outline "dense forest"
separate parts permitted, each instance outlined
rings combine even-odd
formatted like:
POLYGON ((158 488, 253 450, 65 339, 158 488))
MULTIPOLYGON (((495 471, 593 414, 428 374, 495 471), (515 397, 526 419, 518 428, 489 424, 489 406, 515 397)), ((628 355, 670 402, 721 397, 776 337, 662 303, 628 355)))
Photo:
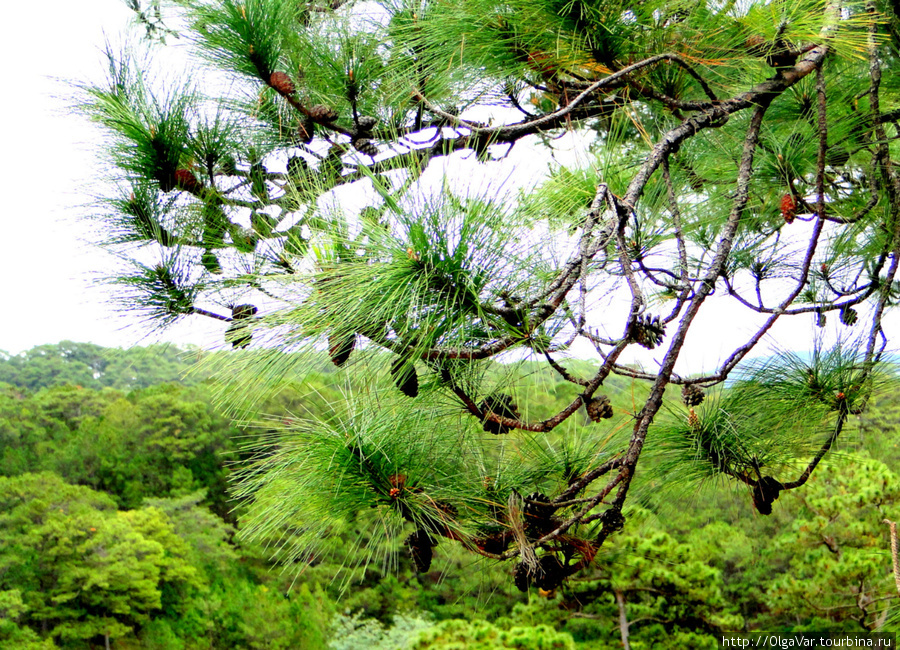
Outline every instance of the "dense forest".
MULTIPOLYGON (((229 476, 251 458, 265 429, 235 426, 217 407, 217 388, 207 369, 212 353, 157 346, 120 351, 64 341, 0 359, 0 648, 288 649, 383 650, 621 648, 624 629, 631 648, 716 648, 724 637, 763 631, 774 634, 858 635, 896 629, 898 596, 893 579, 886 517, 896 519, 900 510, 900 454, 900 395, 876 395, 865 412, 853 417, 853 429, 805 488, 780 498, 771 517, 759 517, 746 490, 660 492, 657 471, 665 471, 664 454, 643 469, 639 504, 629 510, 631 525, 604 547, 591 568, 554 590, 520 593, 509 581, 511 566, 477 563, 447 540, 437 547, 430 570, 421 574, 404 546, 386 544, 363 515, 334 532, 327 552, 286 567, 273 562, 272 551, 241 539, 242 521, 253 513, 229 497, 229 476)), ((307 362, 320 370, 312 384, 287 386, 271 402, 257 407, 274 418, 335 417, 329 408, 341 389, 327 363, 312 357, 307 362)), ((550 411, 565 399, 566 384, 535 368, 532 378, 550 411)), ((616 413, 627 421, 638 389, 623 380, 607 385, 616 413)))

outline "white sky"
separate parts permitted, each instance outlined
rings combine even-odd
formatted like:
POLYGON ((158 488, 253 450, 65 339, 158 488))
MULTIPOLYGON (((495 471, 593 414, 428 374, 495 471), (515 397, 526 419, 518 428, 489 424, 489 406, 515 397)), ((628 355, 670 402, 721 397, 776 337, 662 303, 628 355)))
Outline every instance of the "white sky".
MULTIPOLYGON (((92 191, 97 192, 95 180, 105 174, 92 154, 97 138, 97 129, 69 111, 74 92, 63 80, 98 79, 103 72, 101 50, 107 33, 113 40, 128 26, 132 14, 120 0, 33 0, 29 2, 4 3, 0 34, 0 77, 4 84, 0 106, 4 155, 0 156, 0 189, 4 198, 0 250, 0 276, 5 316, 0 321, 0 350, 16 353, 36 345, 70 340, 125 347, 141 341, 148 331, 132 325, 108 305, 108 293, 98 280, 115 260, 88 243, 89 225, 80 219, 92 191)), ((218 338, 217 329, 195 318, 197 327, 182 328, 166 337, 178 341, 209 342, 218 338)))
MULTIPOLYGON (((109 306, 109 290, 97 280, 113 268, 116 261, 89 243, 90 225, 80 217, 104 172, 95 154, 97 130, 69 109, 74 93, 62 80, 97 79, 103 72, 101 50, 106 33, 114 40, 126 29, 132 15, 120 0, 34 0, 28 3, 5 3, 0 35, 0 78, 4 83, 1 109, 4 155, 0 157, 0 188, 4 197, 0 252, 0 273, 4 312, 0 325, 0 350, 17 353, 40 344, 71 340, 123 347, 156 340, 212 346, 222 344, 221 324, 201 318, 147 339, 149 331, 109 306)), ((716 298, 703 308, 706 315, 691 334, 679 370, 685 372, 711 366, 750 335, 755 319, 743 309, 725 309, 716 298)), ((784 348, 809 349, 813 318, 801 317, 779 326, 772 340, 784 348)), ((538 156, 525 158, 530 175, 545 164, 538 156)), ((641 360, 651 368, 659 355, 643 354, 641 360)), ((897 329, 893 319, 888 329, 897 329)))

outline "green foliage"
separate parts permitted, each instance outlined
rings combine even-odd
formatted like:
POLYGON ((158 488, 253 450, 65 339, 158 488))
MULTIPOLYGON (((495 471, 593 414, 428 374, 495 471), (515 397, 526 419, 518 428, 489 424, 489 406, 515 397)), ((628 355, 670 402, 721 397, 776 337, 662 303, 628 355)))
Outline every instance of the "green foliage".
POLYGON ((801 508, 791 530, 784 533, 775 542, 791 556, 789 574, 771 583, 766 594, 774 613, 806 622, 795 627, 797 631, 848 633, 862 628, 871 631, 885 624, 892 601, 898 596, 890 567, 891 563, 888 531, 882 520, 893 516, 900 501, 900 477, 880 461, 860 456, 847 456, 832 461, 818 473, 807 491, 796 496, 801 508))
POLYGON ((575 646, 569 634, 558 632, 548 626, 500 628, 485 621, 466 621, 453 619, 443 622, 421 633, 418 639, 412 643, 409 650, 454 650, 458 648, 469 648, 475 650, 574 650, 575 646))
POLYGON ((182 496, 201 488, 207 489, 207 502, 222 516, 229 511, 225 494, 227 473, 222 455, 234 449, 233 428, 195 390, 173 385, 162 385, 125 395, 111 390, 93 391, 76 387, 61 387, 42 391, 32 397, 12 394, 0 396, 0 432, 3 444, 0 468, 6 475, 45 470, 61 473, 69 480, 113 493, 120 506, 128 508, 139 507, 145 497, 182 496))
POLYGON ((18 355, 0 354, 0 381, 33 393, 41 389, 69 384, 97 390, 104 387, 126 390, 139 389, 166 382, 178 382, 192 385, 200 382, 204 377, 196 368, 196 360, 207 353, 199 351, 188 352, 171 345, 157 345, 127 350, 117 350, 86 343, 64 341, 58 344, 38 346, 18 355))
POLYGON ((22 648, 24 650, 51 650, 57 647, 51 640, 42 640, 32 629, 18 625, 26 609, 20 590, 14 589, 12 590, 0 591, 0 642, 6 647, 22 648))
POLYGON ((197 586, 196 571, 184 560, 185 547, 159 510, 116 512, 110 497, 82 487, 69 486, 53 474, 45 473, 0 479, 0 561, 4 569, 3 584, 22 589, 26 621, 43 625, 51 636, 63 640, 87 640, 104 633, 114 638, 124 636, 149 618, 150 612, 161 607, 164 584, 188 589, 197 586))
POLYGON ((833 347, 824 350, 819 343, 809 358, 787 351, 775 356, 746 364, 735 382, 725 391, 712 395, 697 408, 673 407, 666 412, 658 431, 659 439, 649 452, 659 459, 659 476, 677 473, 684 479, 700 481, 723 476, 750 482, 768 473, 786 480, 796 471, 796 459, 813 455, 817 447, 834 435, 835 427, 844 423, 847 416, 861 414, 873 392, 878 393, 890 378, 890 371, 868 365, 851 345, 839 340, 833 347))
POLYGON ((387 627, 375 619, 362 619, 358 613, 352 616, 342 615, 335 617, 331 633, 332 639, 327 646, 332 650, 352 650, 363 647, 375 650, 391 650, 395 648, 407 648, 421 633, 434 625, 433 621, 420 614, 395 615, 391 626, 387 627))
POLYGON ((299 9, 292 3, 282 0, 251 0, 239 3, 231 0, 212 2, 194 3, 191 7, 190 18, 196 31, 196 40, 210 61, 228 71, 236 71, 253 78, 268 83, 271 74, 278 69, 285 39, 290 38, 291 22, 299 18, 299 9))
POLYGON ((140 184, 145 179, 152 180, 164 191, 169 191, 177 185, 176 173, 187 157, 185 142, 189 132, 189 112, 198 99, 188 89, 182 88, 160 95, 152 90, 145 75, 136 71, 138 64, 128 55, 118 55, 107 49, 109 68, 109 85, 105 88, 84 88, 87 98, 84 107, 86 113, 107 128, 112 140, 111 156, 114 163, 127 172, 130 181, 140 184))
MULTIPOLYGON (((163 9, 178 19, 195 62, 172 84, 158 80, 136 48, 110 53, 106 83, 81 86, 81 110, 105 131, 113 192, 96 204, 105 243, 131 266, 115 282, 119 304, 161 327, 197 314, 225 322, 222 342, 236 353, 214 357, 216 398, 247 432, 241 446, 199 393, 176 387, 119 392, 52 388, 28 397, 7 389, 0 401, 1 468, 25 481, 30 470, 55 470, 74 482, 108 490, 125 512, 108 513, 98 531, 114 542, 136 534, 175 552, 183 567, 144 547, 166 589, 117 585, 91 608, 121 611, 102 634, 118 636, 147 623, 147 643, 163 644, 192 635, 229 647, 323 646, 327 606, 305 618, 270 582, 230 574, 229 528, 198 510, 206 504, 233 525, 245 560, 279 559, 298 569, 299 581, 333 594, 358 581, 382 627, 363 624, 357 632, 381 643, 390 616, 430 604, 449 620, 473 599, 474 589, 437 586, 431 561, 455 566, 464 551, 496 561, 487 588, 504 572, 528 595, 499 592, 521 621, 464 621, 444 620, 415 641, 420 647, 572 647, 574 639, 541 625, 566 626, 581 643, 616 644, 615 627, 637 647, 709 647, 725 631, 764 625, 807 630, 842 629, 851 619, 870 630, 888 620, 887 576, 871 524, 894 497, 894 477, 885 466, 866 466, 875 483, 826 458, 848 432, 881 425, 864 411, 896 377, 882 371, 900 264, 898 142, 898 17, 891 3, 595 1, 476 0, 298 3, 287 0, 153 0, 147 8, 130 2, 149 35, 164 34, 163 9), (702 374, 688 377, 697 323, 716 316, 720 297, 736 302, 749 333, 702 374), (809 358, 787 353, 757 364, 747 360, 783 322, 809 317, 826 330, 809 358), (547 163, 547 176, 493 183, 498 162, 523 150, 547 163), (682 512, 667 529, 664 500, 702 485, 695 518, 682 512), (569 133, 588 148, 577 169, 557 164, 558 138, 569 133), (231 512, 225 498, 223 453, 234 454, 239 506, 231 512), (740 551, 724 551, 713 537, 719 530, 741 539, 740 551), (561 611, 521 602, 538 587, 561 611), (776 522, 746 522, 749 503, 776 522), (801 505, 775 499, 808 486, 801 505), (824 498, 815 491, 818 475, 838 491, 824 498), (596 353, 594 365, 570 362, 585 349, 596 353), (210 589, 203 606, 186 585, 210 589), (774 535, 793 518, 796 536, 774 535), (682 409, 668 385, 685 388, 682 409), (713 505, 732 517, 711 523, 713 505), (166 611, 166 623, 151 621, 150 610, 166 611), (788 577, 806 575, 809 594, 788 577), (190 580, 196 562, 209 580, 190 580)), ((104 373, 94 360, 77 367, 47 361, 58 380, 104 373)), ((90 620, 56 634, 80 639, 102 631, 90 620)), ((51 604, 38 609, 23 595, 30 620, 49 620, 51 604)), ((853 445, 897 454, 882 438, 853 445)))
MULTIPOLYGON (((4 458, 28 461, 0 483, 0 569, 0 639, 13 647, 52 648, 55 642, 75 648, 96 645, 108 631, 119 646, 195 650, 239 648, 415 647, 414 643, 465 644, 482 637, 489 647, 573 647, 597 649, 620 647, 620 608, 615 593, 621 594, 632 648, 715 647, 721 636, 749 630, 855 634, 890 622, 896 605, 884 517, 893 518, 898 483, 888 462, 873 461, 867 452, 893 459, 895 393, 874 390, 864 413, 852 416, 846 446, 862 451, 822 464, 803 491, 781 499, 771 517, 755 516, 746 488, 728 492, 708 484, 690 494, 659 490, 655 472, 648 471, 635 487, 645 509, 626 511, 629 528, 609 540, 590 568, 543 598, 518 592, 509 579, 513 563, 471 563, 466 549, 441 539, 429 572, 418 573, 402 539, 414 529, 397 514, 407 508, 435 515, 424 495, 453 502, 459 510, 452 521, 476 523, 487 508, 505 501, 504 475, 546 490, 559 463, 589 467, 593 447, 581 439, 535 438, 504 457, 483 457, 477 471, 498 477, 495 494, 472 497, 464 492, 434 497, 428 472, 447 471, 455 456, 448 453, 443 465, 418 467, 418 450, 428 439, 451 448, 440 432, 411 440, 407 449, 391 447, 387 427, 418 426, 400 396, 379 421, 351 420, 326 411, 332 375, 319 374, 320 394, 306 395, 291 383, 262 407, 274 417, 269 433, 247 430, 248 442, 260 437, 277 457, 277 441, 308 434, 297 413, 320 418, 314 428, 370 450, 356 466, 359 493, 379 507, 329 521, 330 536, 297 563, 301 573, 273 571, 272 548, 233 541, 236 530, 260 515, 252 504, 231 512, 231 525, 209 510, 217 501, 177 480, 178 468, 191 466, 192 440, 203 440, 212 414, 205 389, 162 386, 130 393, 59 387, 30 396, 9 388, 1 402, 6 426, 0 446, 4 458), (154 471, 167 476, 147 484, 144 502, 116 511, 141 491, 124 481, 106 484, 107 495, 67 483, 86 480, 82 465, 59 460, 88 453, 99 424, 110 421, 109 437, 96 442, 144 482, 154 471), (115 451, 114 438, 148 441, 129 455, 115 451), (405 471, 404 497, 390 498, 390 477, 405 471), (54 475, 25 472, 57 467, 67 482, 54 475), (181 425, 184 432, 162 444, 181 425), (385 535, 385 520, 395 533, 385 535)), ((540 395, 542 412, 550 414, 569 399, 570 387, 532 366, 520 395, 540 395)), ((617 413, 629 412, 642 395, 624 384, 606 386, 617 413)), ((209 455, 209 474, 225 476, 228 458, 262 463, 247 451, 244 455, 209 455)), ((505 370, 491 369, 492 381, 504 382, 505 370)), ((344 448, 326 439, 323 454, 344 448)), ((583 363, 568 363, 570 371, 583 371, 583 363)))

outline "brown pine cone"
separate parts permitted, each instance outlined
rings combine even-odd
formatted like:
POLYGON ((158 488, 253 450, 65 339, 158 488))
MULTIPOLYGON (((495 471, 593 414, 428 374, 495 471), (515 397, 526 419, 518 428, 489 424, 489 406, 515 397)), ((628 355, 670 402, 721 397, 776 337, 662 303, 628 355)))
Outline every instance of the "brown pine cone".
POLYGON ((773 502, 779 498, 781 492, 784 488, 782 483, 770 476, 763 476, 753 489, 752 494, 753 504, 761 515, 771 515, 773 502))
POLYGON ((232 313, 232 318, 235 320, 244 320, 250 318, 255 315, 258 311, 257 307, 251 304, 239 304, 231 307, 232 313))
MULTIPOLYGON (((520 414, 514 401, 511 396, 501 393, 489 396, 482 401, 480 405, 481 410, 485 413, 491 412, 499 416, 514 419, 518 419, 520 414)), ((484 431, 497 435, 505 434, 511 431, 511 427, 489 420, 485 419, 482 424, 484 431)))
POLYGON ((705 393, 701 387, 693 384, 685 385, 682 389, 682 400, 685 405, 691 407, 700 405, 704 401, 705 393))
POLYGON ((633 340, 646 349, 651 350, 658 346, 662 341, 665 334, 665 326, 662 324, 659 316, 651 316, 647 313, 637 317, 632 329, 631 336, 633 340))
POLYGON ((176 186, 180 189, 192 193, 196 193, 203 189, 203 185, 190 170, 184 168, 180 168, 175 171, 174 177, 176 186))
POLYGON ((332 122, 339 118, 339 114, 334 109, 324 105, 319 104, 311 107, 308 112, 309 117, 316 121, 327 122, 332 122))
POLYGON ((378 121, 377 118, 369 116, 361 116, 356 120, 357 128, 361 131, 370 131, 374 128, 378 121))
POLYGON ((526 592, 531 583, 531 579, 528 573, 526 565, 521 562, 516 564, 514 571, 514 585, 522 592, 526 592))
POLYGON ((593 422, 599 423, 601 419, 608 419, 612 418, 614 414, 612 406, 609 399, 606 395, 599 395, 590 399, 585 406, 588 415, 593 422))
POLYGON ((539 563, 539 568, 534 577, 534 585, 540 589, 547 591, 557 588, 567 576, 566 566, 557 558, 555 554, 549 554, 541 557, 539 563))
POLYGON ((314 123, 311 118, 306 117, 298 123, 297 130, 297 142, 304 144, 309 144, 312 140, 315 134, 314 127, 314 123))
POLYGON ((426 530, 418 529, 406 538, 406 543, 418 573, 424 573, 429 570, 433 557, 433 547, 437 544, 426 530))
POLYGON ((373 157, 377 155, 378 151, 377 147, 371 139, 363 138, 357 138, 352 141, 352 145, 359 151, 364 154, 373 157))
POLYGON ((284 96, 290 96, 294 94, 296 89, 290 77, 285 72, 276 71, 271 74, 269 80, 269 85, 279 93, 284 96))

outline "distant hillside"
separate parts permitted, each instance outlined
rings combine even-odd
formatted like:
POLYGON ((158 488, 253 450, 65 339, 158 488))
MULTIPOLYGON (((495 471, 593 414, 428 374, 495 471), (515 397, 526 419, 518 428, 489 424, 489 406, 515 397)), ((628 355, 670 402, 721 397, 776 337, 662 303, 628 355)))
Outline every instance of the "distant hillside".
POLYGON ((16 356, 0 351, 0 382, 33 392, 50 386, 73 385, 94 389, 108 387, 124 390, 144 388, 162 383, 176 382, 192 385, 205 379, 201 372, 190 372, 206 352, 184 350, 172 345, 156 345, 126 349, 105 348, 94 344, 65 341, 58 344, 38 346, 16 356))

